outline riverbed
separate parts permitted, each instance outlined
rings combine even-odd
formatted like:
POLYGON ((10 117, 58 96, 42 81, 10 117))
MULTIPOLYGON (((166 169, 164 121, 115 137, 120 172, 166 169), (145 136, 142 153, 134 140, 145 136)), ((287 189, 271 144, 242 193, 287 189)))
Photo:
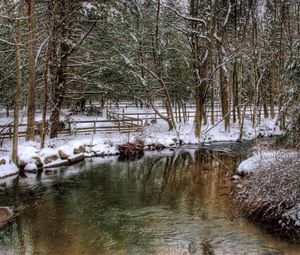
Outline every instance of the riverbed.
POLYGON ((15 219, 0 230, 0 254, 55 254, 59 255, 76 254, 239 254, 300 254, 300 246, 277 238, 267 233, 260 227, 250 222, 236 209, 231 200, 232 182, 231 178, 236 168, 249 149, 249 145, 226 145, 222 144, 203 148, 186 147, 172 151, 150 152, 140 159, 133 161, 118 161, 117 157, 88 159, 77 165, 48 171, 38 175, 30 174, 26 176, 11 179, 9 183, 1 185, 0 198, 0 206, 12 206, 17 214, 15 219))

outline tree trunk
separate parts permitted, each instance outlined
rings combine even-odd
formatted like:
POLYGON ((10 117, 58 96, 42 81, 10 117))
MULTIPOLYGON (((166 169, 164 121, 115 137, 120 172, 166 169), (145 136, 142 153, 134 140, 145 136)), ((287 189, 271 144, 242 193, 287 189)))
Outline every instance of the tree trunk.
POLYGON ((19 127, 18 129, 19 121, 20 97, 21 85, 21 67, 20 46, 21 22, 20 18, 22 14, 23 0, 20 1, 20 2, 18 14, 18 18, 16 20, 16 41, 15 39, 16 45, 15 51, 16 67, 16 94, 15 98, 14 115, 14 123, 13 138, 12 159, 15 164, 19 163, 18 162, 18 143, 19 127))
POLYGON ((62 105, 63 101, 63 97, 59 96, 55 101, 55 106, 51 114, 50 120, 51 126, 50 134, 50 138, 54 138, 58 136, 58 133, 60 129, 59 122, 60 116, 60 112, 62 105))
POLYGON ((203 86, 198 86, 197 90, 196 91, 196 104, 195 123, 195 136, 199 138, 201 134, 201 132, 203 117, 205 100, 205 95, 203 86))
POLYGON ((227 82, 224 70, 222 67, 219 70, 220 75, 219 79, 220 79, 221 100, 222 116, 224 119, 224 127, 225 131, 228 131, 230 123, 230 114, 228 114, 229 112, 228 99, 227 82))
POLYGON ((237 63, 235 60, 233 68, 232 88, 233 102, 233 123, 236 123, 237 119, 237 115, 239 115, 238 110, 238 108, 237 110, 239 104, 238 100, 239 94, 238 82, 237 67, 237 63))
MULTIPOLYGON (((215 125, 215 112, 214 114, 215 108, 215 94, 214 90, 213 81, 211 83, 211 94, 210 107, 211 121, 211 125, 215 125)), ((212 70, 212 67, 211 68, 212 70)))
POLYGON ((35 56, 35 42, 36 38, 35 33, 35 10, 34 8, 35 4, 35 0, 27 0, 28 10, 28 64, 29 80, 28 85, 27 108, 28 106, 27 113, 27 121, 26 140, 33 140, 35 133, 34 129, 35 121, 35 97, 36 79, 35 56))
MULTIPOLYGON (((45 141, 46 133, 48 127, 46 118, 47 114, 48 95, 49 75, 49 61, 51 49, 51 45, 50 38, 48 44, 47 54, 45 62, 45 66, 44 75, 43 80, 44 78, 43 97, 43 102, 42 117, 42 121, 40 133, 41 137, 41 149, 43 149, 45 145, 45 141)), ((48 37, 51 38, 51 35, 48 37)))
POLYGON ((275 117, 275 108, 274 91, 274 87, 276 87, 277 79, 278 79, 276 74, 275 65, 274 63, 272 69, 272 74, 271 83, 269 85, 269 92, 270 108, 270 115, 273 120, 275 117))
MULTIPOLYGON (((60 21, 56 20, 53 24, 53 41, 52 39, 54 45, 51 51, 51 64, 49 69, 51 77, 54 77, 51 81, 53 89, 52 99, 53 105, 53 109, 50 118, 50 127, 51 125, 50 134, 50 138, 57 137, 59 130, 60 111, 62 106, 65 93, 66 78, 65 75, 67 67, 70 47, 66 39, 68 36, 67 25, 61 25, 60 21)), ((67 10, 66 1, 61 1, 55 0, 53 8, 53 15, 59 16, 61 18, 65 18, 67 14, 66 12, 67 10)), ((65 22, 69 22, 67 19, 65 22)))
POLYGON ((57 84, 55 84, 55 89, 52 100, 54 104, 54 107, 51 114, 50 121, 51 125, 50 138, 52 138, 57 137, 59 130, 59 125, 60 113, 65 93, 65 86, 66 82, 65 73, 67 67, 68 57, 67 52, 68 54, 69 47, 67 43, 66 42, 62 42, 61 48, 61 52, 60 63, 57 70, 57 84))

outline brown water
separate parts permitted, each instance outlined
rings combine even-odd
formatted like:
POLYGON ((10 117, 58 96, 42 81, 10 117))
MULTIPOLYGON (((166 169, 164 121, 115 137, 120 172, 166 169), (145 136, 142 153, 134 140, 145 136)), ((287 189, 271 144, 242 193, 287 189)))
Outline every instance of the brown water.
POLYGON ((185 149, 167 153, 151 153, 138 161, 118 162, 115 158, 103 160, 91 159, 82 164, 39 176, 29 174, 27 178, 18 177, 5 185, 0 194, 0 205, 13 206, 19 213, 18 217, 11 223, 0 230, 0 254, 152 254, 300 254, 300 246, 273 237, 241 216, 234 208, 230 199, 232 173, 241 159, 234 154, 246 149, 242 148, 227 149, 221 153, 216 151, 185 149))

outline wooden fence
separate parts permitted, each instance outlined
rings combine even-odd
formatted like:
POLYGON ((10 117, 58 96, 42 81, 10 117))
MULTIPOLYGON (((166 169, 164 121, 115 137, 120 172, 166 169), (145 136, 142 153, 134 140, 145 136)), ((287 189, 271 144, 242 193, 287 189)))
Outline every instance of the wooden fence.
MULTIPOLYGON (((125 119, 98 120, 71 121, 65 123, 65 126, 59 130, 59 134, 69 134, 67 135, 98 133, 125 133, 142 132, 143 130, 142 125, 135 124, 137 123, 135 122, 142 123, 141 120, 134 118, 129 118, 125 119)), ((2 141, 5 139, 12 139, 13 135, 13 124, 7 125, 0 125, 0 130, 3 130, 0 134, 0 146, 2 141)), ((19 132, 19 137, 25 137, 27 125, 25 124, 19 124, 20 129, 19 132)), ((40 131, 37 125, 36 128, 36 135, 40 135, 40 131)))
MULTIPOLYGON (((162 118, 155 112, 134 112, 126 113, 125 111, 121 113, 119 113, 112 111, 107 111, 107 114, 108 118, 122 120, 129 120, 134 119, 132 120, 138 121, 139 126, 143 126, 143 122, 145 122, 152 121, 157 122, 157 120, 162 118)), ((177 121, 181 121, 183 120, 188 121, 193 118, 195 117, 196 111, 188 110, 189 111, 174 112, 174 119, 177 121)), ((244 113, 241 113, 247 118, 252 118, 254 114, 254 109, 252 106, 248 106, 250 107, 247 107, 244 113)), ((222 117, 222 113, 221 109, 215 108, 213 113, 216 120, 217 120, 222 117)), ((211 109, 207 109, 206 114, 207 119, 211 118, 211 109)), ((166 117, 167 117, 167 112, 165 111, 160 111, 160 114, 166 117)), ((275 107, 275 114, 279 114, 279 109, 275 107)), ((256 111, 256 115, 258 113, 257 109, 256 111)), ((232 112, 230 115, 232 116, 232 112)))
MULTIPOLYGON (((132 112, 126 113, 124 109, 122 113, 112 110, 107 110, 106 116, 107 120, 92 120, 72 121, 64 122, 64 126, 60 129, 59 134, 67 134, 72 135, 76 134, 105 133, 122 133, 143 132, 144 125, 149 122, 157 122, 157 120, 162 118, 157 113, 153 112, 132 112)), ((7 125, 0 125, 0 147, 4 139, 12 139, 13 135, 13 127, 12 123, 7 125)), ((195 110, 188 110, 188 111, 174 112, 174 117, 176 121, 187 121, 195 117, 195 110)), ((249 105, 246 109, 244 114, 246 118, 252 118, 255 112, 258 113, 258 110, 254 111, 254 106, 249 105)), ((25 137, 27 125, 25 124, 19 124, 19 137, 25 137)), ((216 119, 223 116, 218 104, 214 109, 214 115, 216 119)), ((211 119, 211 109, 206 107, 206 117, 211 119)), ((40 135, 40 129, 37 124, 36 129, 36 135, 40 135)), ((167 116, 166 111, 160 111, 160 115, 167 116)), ((279 109, 275 107, 275 113, 279 114, 279 109)))

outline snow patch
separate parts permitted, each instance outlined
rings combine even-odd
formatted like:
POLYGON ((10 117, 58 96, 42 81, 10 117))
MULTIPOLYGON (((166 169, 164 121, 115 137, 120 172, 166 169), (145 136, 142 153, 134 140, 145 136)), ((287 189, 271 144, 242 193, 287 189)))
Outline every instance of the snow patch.
POLYGON ((280 151, 262 151, 253 155, 253 156, 241 162, 236 171, 240 174, 247 174, 254 173, 265 166, 268 166, 273 163, 277 160, 279 159, 283 159, 299 157, 299 153, 294 151, 282 150, 278 150, 280 151))
POLYGON ((27 163, 24 169, 26 171, 37 171, 38 170, 37 166, 34 162, 31 162, 27 163))
MULTIPOLYGON (((7 163, 5 164, 1 164, 0 167, 0 178, 4 178, 9 176, 14 175, 19 173, 19 170, 17 166, 13 163, 7 163)), ((6 162, 8 162, 7 160, 6 162)))

